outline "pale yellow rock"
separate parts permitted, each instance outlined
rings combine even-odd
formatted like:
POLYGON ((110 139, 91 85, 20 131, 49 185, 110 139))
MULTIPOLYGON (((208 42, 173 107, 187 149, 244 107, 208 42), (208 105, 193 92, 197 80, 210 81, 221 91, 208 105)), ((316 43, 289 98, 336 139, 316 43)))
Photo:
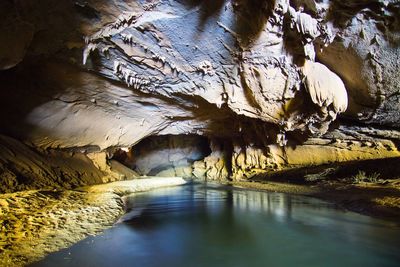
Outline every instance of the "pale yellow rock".
POLYGON ((8 267, 23 266, 43 258, 47 254, 67 247, 91 235, 95 235, 112 226, 124 211, 122 195, 145 191, 161 187, 175 186, 184 184, 185 180, 179 177, 159 178, 138 179, 85 187, 78 190, 59 190, 51 191, 47 190, 41 191, 37 190, 25 191, 7 194, 0 194, 0 214, 5 216, 0 218, 0 266, 8 267), (6 218, 7 222, 3 224, 2 219, 6 218))
POLYGON ((183 178, 179 177, 145 177, 147 178, 125 181, 121 181, 93 186, 83 187, 83 190, 90 193, 103 193, 110 192, 120 194, 127 194, 131 193, 144 191, 159 187, 166 186, 173 186, 185 184, 187 182, 183 178))
POLYGON ((193 170, 192 172, 193 176, 199 179, 204 180, 206 176, 206 165, 204 161, 197 161, 193 163, 193 170))
POLYGON ((127 180, 137 178, 140 176, 136 172, 120 163, 114 160, 107 160, 107 152, 100 152, 96 153, 90 153, 86 155, 92 160, 94 165, 100 170, 106 173, 107 175, 103 177, 103 182, 111 182, 123 180, 127 180))
POLYGON ((347 110, 348 102, 348 98, 346 89, 344 84, 340 77, 331 71, 324 65, 319 63, 306 60, 304 66, 302 67, 302 71, 305 77, 305 82, 306 88, 313 102, 322 108, 332 105, 333 109, 335 113, 341 113, 347 110))
POLYGON ((287 162, 287 167, 311 166, 315 166, 323 164, 339 162, 354 161, 385 158, 396 157, 400 157, 400 153, 397 149, 393 150, 391 145, 391 141, 384 141, 381 146, 374 148, 363 146, 361 142, 353 142, 353 144, 349 145, 345 143, 334 146, 330 145, 304 145, 292 148, 288 146, 285 150, 285 158, 287 162))

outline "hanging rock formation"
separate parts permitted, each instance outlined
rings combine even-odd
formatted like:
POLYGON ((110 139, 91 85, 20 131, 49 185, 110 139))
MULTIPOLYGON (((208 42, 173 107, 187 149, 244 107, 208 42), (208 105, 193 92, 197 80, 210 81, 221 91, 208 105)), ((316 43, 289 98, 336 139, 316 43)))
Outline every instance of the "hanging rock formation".
POLYGON ((18 0, 1 3, 0 27, 3 31, 0 44, 0 110, 1 132, 42 150, 51 149, 72 149, 89 156, 101 170, 96 153, 102 153, 107 164, 116 148, 131 148, 147 137, 167 135, 197 135, 209 138, 211 154, 189 163, 193 174, 204 179, 246 179, 258 174, 293 167, 384 157, 399 157, 400 89, 399 75, 400 5, 396 0, 337 1, 290 0, 142 1, 82 1, 18 0))

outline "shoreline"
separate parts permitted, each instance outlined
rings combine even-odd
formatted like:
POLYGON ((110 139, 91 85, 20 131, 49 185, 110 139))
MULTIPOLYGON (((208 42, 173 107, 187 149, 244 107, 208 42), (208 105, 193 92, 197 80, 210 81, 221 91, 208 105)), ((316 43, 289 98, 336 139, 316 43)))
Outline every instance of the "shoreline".
POLYGON ((287 183, 271 181, 237 181, 229 182, 228 185, 239 188, 258 190, 272 192, 300 195, 321 199, 335 204, 344 209, 379 219, 392 221, 400 226, 400 179, 397 179, 385 185, 381 185, 369 183, 351 184, 338 181, 320 182, 312 184, 301 183, 299 184, 285 182, 287 183))
MULTIPOLYGON (((132 193, 143 192, 161 187, 182 185, 187 182, 179 177, 152 177, 83 187, 72 190, 32 190, 0 195, 0 230, 2 234, 0 238, 0 266, 24 266, 39 260, 51 253, 67 247, 90 236, 96 235, 113 226, 125 212, 124 197, 132 193)), ((400 226, 400 178, 383 185, 369 183, 351 184, 338 181, 320 182, 310 184, 304 183, 285 183, 273 181, 236 181, 225 183, 225 185, 246 189, 292 194, 318 198, 336 204, 341 208, 380 219, 393 221, 400 226)))
POLYGON ((131 193, 142 192, 162 187, 182 185, 187 182, 180 177, 160 178, 149 178, 143 179, 138 179, 84 187, 73 190, 33 190, 4 194, 0 194, 0 266, 25 266, 38 260, 51 253, 67 247, 89 236, 99 234, 104 230, 113 226, 116 221, 124 212, 123 196, 131 193))

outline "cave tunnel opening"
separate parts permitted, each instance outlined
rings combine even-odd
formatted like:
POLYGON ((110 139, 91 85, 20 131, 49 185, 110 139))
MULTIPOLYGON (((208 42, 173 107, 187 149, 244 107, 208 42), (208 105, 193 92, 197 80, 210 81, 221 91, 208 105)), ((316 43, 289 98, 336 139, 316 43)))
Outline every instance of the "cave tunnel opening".
POLYGON ((178 176, 186 178, 192 178, 193 164, 197 161, 201 161, 211 154, 210 142, 207 137, 198 135, 161 135, 157 136, 150 136, 142 140, 135 145, 127 149, 118 149, 112 154, 112 159, 116 160, 126 166, 135 171, 142 176, 156 176, 167 177, 178 176))

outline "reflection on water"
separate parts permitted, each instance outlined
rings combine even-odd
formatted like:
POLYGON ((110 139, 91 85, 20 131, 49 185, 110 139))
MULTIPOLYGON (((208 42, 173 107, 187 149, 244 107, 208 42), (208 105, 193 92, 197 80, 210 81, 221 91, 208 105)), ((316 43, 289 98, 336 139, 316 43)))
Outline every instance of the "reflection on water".
POLYGON ((33 266, 200 266, 380 266, 400 266, 400 229, 389 223, 353 213, 336 209, 334 205, 316 199, 284 194, 233 189, 217 186, 187 185, 185 186, 161 189, 129 196, 127 200, 129 209, 116 226, 99 236, 89 238, 65 250, 52 254, 33 266))

